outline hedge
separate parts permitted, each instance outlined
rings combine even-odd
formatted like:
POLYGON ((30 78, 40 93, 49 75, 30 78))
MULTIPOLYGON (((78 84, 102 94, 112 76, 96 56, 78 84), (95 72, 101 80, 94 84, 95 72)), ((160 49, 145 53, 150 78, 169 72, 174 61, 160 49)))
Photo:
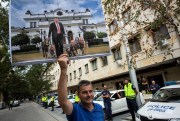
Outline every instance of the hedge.
POLYGON ((20 50, 16 50, 12 52, 14 53, 24 52, 33 51, 39 51, 39 49, 40 48, 36 47, 36 45, 24 45, 26 46, 22 46, 21 45, 20 50))
POLYGON ((103 39, 94 39, 90 41, 90 45, 97 45, 103 43, 103 39))

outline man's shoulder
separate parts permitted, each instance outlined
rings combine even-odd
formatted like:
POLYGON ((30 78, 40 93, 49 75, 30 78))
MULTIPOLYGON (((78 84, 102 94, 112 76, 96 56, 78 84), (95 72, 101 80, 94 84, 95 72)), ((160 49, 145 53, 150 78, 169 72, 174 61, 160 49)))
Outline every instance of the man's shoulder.
POLYGON ((98 108, 101 108, 102 110, 102 106, 99 104, 98 103, 94 103, 94 106, 98 108))

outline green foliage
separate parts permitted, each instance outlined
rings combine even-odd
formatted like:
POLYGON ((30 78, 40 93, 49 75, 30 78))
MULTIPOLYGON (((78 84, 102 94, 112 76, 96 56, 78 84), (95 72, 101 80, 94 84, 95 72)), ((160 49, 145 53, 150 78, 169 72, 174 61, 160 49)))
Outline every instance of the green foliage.
POLYGON ((41 93, 50 91, 50 87, 53 85, 49 82, 51 81, 47 79, 45 75, 44 75, 47 70, 48 70, 49 66, 48 64, 40 64, 36 65, 32 65, 32 66, 29 70, 26 75, 26 79, 29 83, 29 86, 32 94, 35 95, 39 95, 41 93))
POLYGON ((23 34, 19 34, 17 35, 12 37, 11 42, 12 40, 12 45, 15 46, 13 45, 18 45, 22 46, 23 45, 27 45, 30 41, 29 37, 25 34, 21 33, 23 34))
POLYGON ((20 50, 14 50, 12 53, 27 52, 32 51, 39 51, 39 48, 36 47, 36 45, 24 45, 20 47, 20 50))
POLYGON ((107 37, 107 33, 103 32, 98 32, 97 34, 98 38, 102 38, 107 37))
POLYGON ((87 40, 94 39, 95 38, 95 34, 92 32, 85 32, 84 35, 84 39, 87 40))
POLYGON ((40 37, 37 37, 33 38, 31 42, 34 44, 36 44, 42 42, 42 39, 40 37))
POLYGON ((94 39, 90 41, 90 45, 97 45, 103 43, 103 39, 94 39))
POLYGON ((9 0, 2 0, 4 1, 0 2, 0 44, 3 44, 3 46, 7 45, 9 43, 8 39, 9 35, 8 37, 9 32, 8 25, 9 27, 8 18, 8 11, 6 7, 2 7, 2 2, 5 2, 9 0))

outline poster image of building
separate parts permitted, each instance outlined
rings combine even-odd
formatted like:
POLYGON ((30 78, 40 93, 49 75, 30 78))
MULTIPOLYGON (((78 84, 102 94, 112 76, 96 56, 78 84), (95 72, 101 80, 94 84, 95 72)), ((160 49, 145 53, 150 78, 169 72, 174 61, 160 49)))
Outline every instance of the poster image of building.
POLYGON ((83 0, 38 0, 40 1, 32 0, 31 1, 25 0, 11 0, 10 9, 10 46, 12 63, 15 65, 32 64, 56 61, 58 57, 62 54, 67 54, 72 59, 77 59, 108 55, 110 54, 109 43, 108 35, 107 35, 105 22, 104 21, 104 17, 101 5, 101 1, 83 0))

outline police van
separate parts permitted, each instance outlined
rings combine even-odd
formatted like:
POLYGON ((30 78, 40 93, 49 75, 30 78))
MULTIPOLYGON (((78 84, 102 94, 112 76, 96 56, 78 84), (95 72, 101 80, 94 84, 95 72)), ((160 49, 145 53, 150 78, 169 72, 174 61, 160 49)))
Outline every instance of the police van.
POLYGON ((162 88, 155 93, 151 100, 144 105, 144 106, 139 109, 136 115, 136 121, 180 121, 180 85, 170 85, 172 86, 167 86, 162 88))

